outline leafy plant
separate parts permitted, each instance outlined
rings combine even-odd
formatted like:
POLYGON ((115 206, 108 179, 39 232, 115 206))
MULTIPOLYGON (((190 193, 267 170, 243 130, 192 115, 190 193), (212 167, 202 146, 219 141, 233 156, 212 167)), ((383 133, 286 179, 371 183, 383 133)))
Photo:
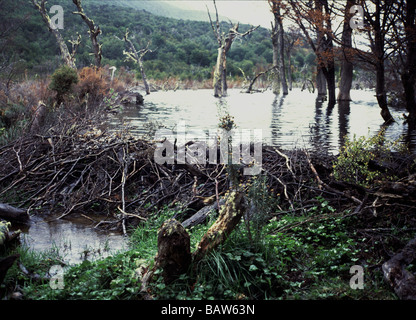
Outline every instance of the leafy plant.
POLYGON ((70 92, 74 84, 77 84, 79 80, 76 70, 73 69, 68 66, 64 65, 56 70, 51 77, 51 82, 49 88, 52 90, 56 91, 58 104, 61 102, 64 95, 70 92))
POLYGON ((362 136, 358 138, 355 135, 352 141, 346 137, 345 144, 342 148, 340 153, 333 167, 335 179, 358 184, 358 185, 367 186, 374 184, 376 180, 389 179, 394 178, 381 166, 374 165, 371 168, 371 164, 384 164, 391 161, 391 150, 396 149, 400 149, 399 142, 387 140, 384 136, 384 130, 382 130, 376 135, 369 138, 362 136))

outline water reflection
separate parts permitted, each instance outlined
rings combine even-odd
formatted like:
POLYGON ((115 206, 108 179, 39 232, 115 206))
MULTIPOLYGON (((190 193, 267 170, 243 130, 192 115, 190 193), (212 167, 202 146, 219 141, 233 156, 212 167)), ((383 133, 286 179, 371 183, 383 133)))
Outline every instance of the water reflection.
POLYGON ((345 144, 345 138, 348 136, 349 132, 349 125, 350 105, 350 101, 339 101, 338 104, 338 115, 339 129, 338 133, 339 141, 339 145, 342 146, 345 144))
POLYGON ((66 264, 76 264, 81 262, 86 259, 91 261, 99 258, 103 258, 111 255, 128 247, 127 241, 121 233, 103 232, 93 228, 90 221, 83 218, 75 217, 69 220, 67 219, 54 220, 49 217, 50 222, 48 222, 37 216, 31 218, 31 225, 23 226, 15 226, 15 229, 19 229, 22 231, 21 242, 37 252, 51 251, 56 251, 63 259, 66 264))
MULTIPOLYGON (((382 123, 379 109, 373 91, 359 90, 351 90, 352 101, 343 101, 331 106, 325 101, 317 99, 315 94, 295 88, 286 96, 275 95, 270 91, 260 93, 246 94, 237 89, 229 89, 228 96, 220 99, 213 97, 212 90, 183 90, 164 92, 155 92, 147 96, 143 107, 139 109, 135 106, 126 107, 123 112, 111 119, 110 126, 116 130, 123 121, 128 124, 132 133, 138 136, 143 136, 146 132, 145 124, 151 122, 157 122, 173 129, 180 120, 186 121, 187 130, 198 129, 202 130, 217 129, 219 118, 227 113, 233 116, 236 124, 241 129, 262 129, 264 143, 285 149, 300 148, 307 148, 317 150, 324 150, 336 154, 345 141, 345 137, 376 135, 382 123)), ((390 110, 393 115, 398 121, 386 129, 386 138, 399 139, 408 127, 401 122, 403 110, 390 110)), ((414 131, 408 141, 412 146, 416 146, 416 137, 414 131)))

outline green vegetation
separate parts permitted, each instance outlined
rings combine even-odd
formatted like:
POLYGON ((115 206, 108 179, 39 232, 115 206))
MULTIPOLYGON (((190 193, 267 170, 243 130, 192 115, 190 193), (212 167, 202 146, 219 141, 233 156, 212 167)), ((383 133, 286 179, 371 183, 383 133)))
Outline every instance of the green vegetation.
MULTIPOLYGON (((260 178, 246 191, 253 203, 259 203, 260 199, 267 198, 268 207, 263 209, 262 219, 253 220, 254 223, 240 223, 223 245, 205 257, 196 268, 197 278, 194 274, 183 275, 169 286, 164 283, 159 269, 150 287, 150 292, 155 299, 396 299, 382 280, 381 272, 369 266, 379 259, 376 248, 367 245, 363 251, 363 245, 366 239, 358 236, 355 228, 359 219, 346 212, 339 212, 323 198, 315 198, 315 205, 299 214, 273 212, 279 200, 267 194, 264 179, 260 178), (354 290, 349 287, 350 267, 357 264, 361 265, 366 269, 364 290, 354 290)), ((39 282, 31 281, 14 265, 8 274, 4 286, 12 287, 18 284, 22 287, 25 299, 140 299, 141 276, 145 268, 151 265, 157 250, 157 231, 165 220, 182 214, 180 210, 166 208, 150 217, 147 222, 132 230, 130 236, 130 249, 101 260, 84 262, 78 265, 65 267, 64 280, 65 288, 52 290, 48 281, 39 282)), ((59 253, 54 250, 39 255, 22 248, 16 250, 22 255, 21 262, 29 271, 44 276, 51 266, 60 263, 59 253)), ((191 236, 191 251, 196 245, 215 219, 213 216, 207 224, 193 227, 189 232, 191 236)))
POLYGON ((388 166, 393 162, 391 152, 395 150, 405 153, 406 152, 400 144, 399 140, 391 141, 385 138, 383 129, 377 135, 367 138, 363 136, 357 138, 354 134, 353 141, 346 137, 344 145, 337 160, 334 165, 334 176, 337 180, 355 183, 362 186, 371 186, 378 180, 394 180, 396 177, 390 175, 386 166, 384 170, 376 170, 371 168, 371 164, 376 165, 376 161, 382 165, 388 166))
POLYGON ((79 79, 78 78, 77 71, 67 66, 62 66, 53 73, 51 77, 50 89, 56 91, 57 95, 57 99, 58 101, 62 100, 63 96, 71 91, 73 85, 78 83, 79 79))
MULTIPOLYGON (((216 61, 217 47, 209 22, 197 21, 187 21, 157 16, 146 11, 127 8, 120 3, 91 1, 85 1, 84 9, 99 26, 103 33, 99 38, 103 54, 103 64, 135 70, 136 66, 130 62, 126 62, 123 53, 125 46, 123 39, 126 29, 129 29, 133 43, 138 50, 145 47, 150 40, 151 51, 144 57, 144 67, 149 79, 165 79, 173 77, 183 80, 187 79, 201 81, 210 79, 216 61)), ((51 74, 60 64, 59 52, 55 39, 47 29, 38 12, 25 0, 4 0, 4 5, 10 9, 1 11, 0 17, 12 22, 25 18, 24 23, 19 23, 15 34, 4 51, 6 56, 14 57, 14 61, 19 61, 19 71, 16 75, 21 75, 25 69, 34 75, 51 74)), ((233 78, 242 78, 241 69, 248 76, 264 70, 272 63, 272 48, 269 31, 264 28, 260 28, 246 39, 234 43, 227 59, 227 73, 233 78)), ((75 8, 72 1, 48 1, 48 7, 58 3, 64 7, 65 28, 61 31, 66 41, 72 40, 77 32, 82 35, 82 42, 77 50, 76 59, 77 68, 81 68, 94 63, 86 27, 77 15, 72 14, 75 8)), ((313 55, 305 42, 295 47, 292 54, 293 76, 295 81, 301 76, 300 71, 304 64, 315 65, 313 55)), ((241 33, 248 30, 250 26, 242 24, 240 28, 241 33)), ((229 23, 223 22, 223 30, 229 29, 229 23)))

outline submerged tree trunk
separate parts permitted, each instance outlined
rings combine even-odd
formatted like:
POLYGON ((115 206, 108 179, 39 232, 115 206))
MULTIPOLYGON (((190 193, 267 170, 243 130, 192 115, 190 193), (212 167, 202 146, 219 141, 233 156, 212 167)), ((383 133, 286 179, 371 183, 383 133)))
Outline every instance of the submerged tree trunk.
POLYGON ((325 32, 323 40, 324 50, 324 59, 326 68, 322 69, 326 78, 328 87, 328 104, 331 106, 335 105, 336 101, 336 93, 335 70, 335 65, 333 43, 332 37, 333 31, 332 33, 331 11, 328 4, 328 0, 320 0, 323 4, 325 11, 324 20, 325 24, 325 32))
POLYGON ((401 76, 402 83, 404 88, 406 108, 409 113, 407 117, 408 125, 410 129, 416 129, 416 102, 415 95, 416 73, 416 24, 415 20, 416 16, 416 2, 411 0, 406 0, 406 7, 405 29, 406 39, 406 58, 404 70, 401 76))
POLYGON ((341 50, 341 64, 340 81, 339 92, 337 100, 344 101, 351 101, 350 93, 353 77, 353 72, 352 55, 350 49, 352 46, 352 30, 349 23, 352 16, 350 12, 350 8, 355 4, 355 0, 347 0, 347 3, 345 9, 344 23, 343 28, 341 50))
POLYGON ((292 91, 293 86, 292 73, 292 66, 290 57, 290 53, 289 52, 288 59, 288 73, 287 71, 288 77, 288 87, 289 91, 292 91))
POLYGON ((275 22, 274 26, 272 23, 272 30, 271 34, 273 53, 273 62, 272 60, 274 70, 272 76, 272 89, 274 94, 279 94, 280 92, 280 83, 279 78, 280 80, 279 71, 279 47, 278 43, 279 41, 278 36, 277 25, 275 22))
POLYGON ((327 95, 327 83, 323 72, 321 67, 318 65, 317 69, 316 82, 317 89, 318 93, 318 96, 322 97, 327 95))
POLYGON ((129 45, 130 51, 123 51, 124 55, 126 56, 126 60, 131 60, 137 64, 138 64, 141 74, 146 93, 146 94, 150 94, 150 89, 144 69, 142 61, 146 53, 150 51, 149 47, 150 43, 149 41, 146 47, 147 48, 141 49, 138 53, 134 45, 130 39, 128 38, 129 32, 127 28, 125 35, 124 36, 124 41, 129 45))
POLYGON ((214 95, 216 97, 226 96, 227 94, 226 64, 226 56, 231 47, 232 44, 236 37, 243 37, 249 34, 258 28, 258 26, 250 29, 246 32, 242 34, 238 32, 239 22, 232 27, 231 27, 226 37, 221 31, 220 28, 220 24, 216 5, 215 0, 213 1, 216 13, 216 22, 215 27, 210 14, 208 10, 208 14, 210 23, 218 44, 218 52, 216 65, 214 71, 213 81, 214 95))
MULTIPOLYGON (((281 79, 275 79, 278 81, 280 80, 282 86, 283 94, 286 95, 288 94, 288 88, 286 78, 285 58, 284 53, 285 53, 284 46, 284 32, 282 18, 280 11, 280 7, 281 5, 280 1, 272 1, 272 9, 274 16, 274 26, 272 23, 272 36, 271 34, 273 49, 273 66, 278 68, 279 72, 279 78, 281 79)), ((278 92, 273 91, 277 94, 278 92)), ((277 87, 277 85, 274 86, 277 87)))
POLYGON ((381 19, 382 15, 381 12, 382 8, 379 0, 375 4, 375 11, 373 15, 372 25, 374 34, 374 40, 371 39, 371 45, 372 51, 374 58, 374 63, 376 74, 376 96, 379 106, 381 109, 380 113, 385 123, 388 124, 394 122, 394 120, 389 110, 387 102, 387 96, 385 88, 385 69, 384 62, 386 58, 384 53, 385 47, 384 29, 382 29, 381 23, 381 19))

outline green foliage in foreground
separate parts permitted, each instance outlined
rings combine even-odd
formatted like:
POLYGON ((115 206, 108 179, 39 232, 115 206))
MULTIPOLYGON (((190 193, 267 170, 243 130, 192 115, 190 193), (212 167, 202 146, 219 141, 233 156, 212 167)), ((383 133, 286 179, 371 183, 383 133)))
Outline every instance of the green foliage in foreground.
POLYGON ((56 91, 58 96, 61 97, 65 94, 69 92, 74 84, 78 83, 79 79, 78 78, 77 71, 65 65, 56 70, 51 77, 50 89, 56 91))
POLYGON ((367 138, 363 136, 357 138, 354 134, 352 141, 346 137, 345 144, 342 149, 338 158, 334 165, 334 177, 338 180, 357 184, 366 187, 373 185, 378 180, 393 180, 397 178, 382 170, 372 170, 369 164, 376 161, 382 165, 388 165, 392 162, 391 151, 396 150, 402 153, 406 152, 405 148, 401 147, 399 140, 394 141, 386 139, 384 134, 386 130, 381 130, 377 135, 367 138))
MULTIPOLYGON (((382 281, 382 274, 375 269, 371 272, 368 266, 369 262, 362 259, 363 251, 354 231, 355 217, 347 217, 345 213, 336 212, 325 200, 318 198, 317 205, 299 215, 288 214, 277 217, 262 225, 241 223, 222 246, 207 256, 196 268, 196 274, 190 273, 190 277, 184 275, 171 285, 165 286, 158 271, 151 286, 152 295, 156 299, 363 299, 394 299, 395 297, 382 281), (364 290, 352 290, 348 284, 351 277, 349 271, 350 267, 357 264, 365 268, 365 283, 364 290), (262 234, 253 240, 250 234, 262 234)), ((181 213, 168 209, 150 219, 143 225, 133 230, 130 237, 131 247, 129 251, 119 253, 111 257, 92 262, 86 261, 78 265, 65 268, 64 276, 65 288, 52 290, 48 282, 38 283, 29 280, 14 266, 6 277, 6 284, 10 285, 15 281, 21 285, 26 299, 139 299, 140 276, 143 266, 148 266, 152 262, 157 250, 157 228, 168 218, 181 213)), ((30 270, 44 275, 50 266, 60 262, 55 250, 36 257, 32 253, 20 249, 22 261, 30 270)), ((212 223, 212 219, 208 224, 194 227, 190 230, 192 250, 212 223)), ((365 251, 370 253, 372 248, 367 247, 365 251)))

